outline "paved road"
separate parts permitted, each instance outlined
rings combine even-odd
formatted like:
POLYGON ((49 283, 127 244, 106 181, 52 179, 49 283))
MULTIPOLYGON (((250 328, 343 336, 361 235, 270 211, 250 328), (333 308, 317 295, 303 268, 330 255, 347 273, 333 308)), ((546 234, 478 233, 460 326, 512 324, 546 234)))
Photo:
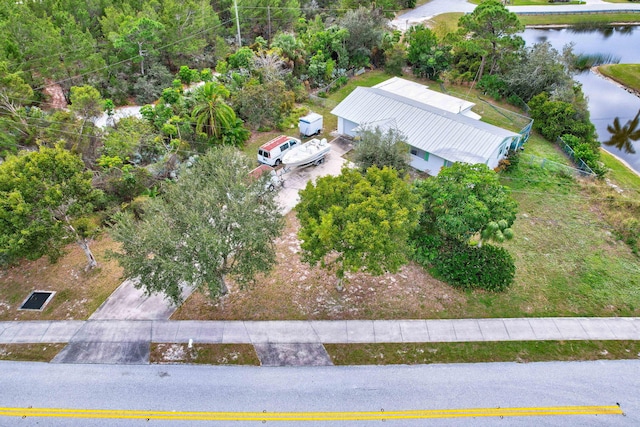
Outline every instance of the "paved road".
MULTIPOLYGON (((0 426, 134 426, 201 425, 193 420, 197 416, 208 419, 203 425, 246 426, 261 424, 259 420, 250 422, 230 420, 247 416, 246 412, 257 412, 275 426, 363 426, 378 425, 384 417, 388 426, 524 426, 640 426, 640 404, 637 381, 640 376, 640 361, 602 361, 522 364, 508 363, 365 367, 259 368, 252 367, 158 366, 56 365, 38 363, 0 362, 0 399, 2 408, 56 408, 62 410, 55 415, 70 415, 67 409, 104 410, 116 419, 95 420, 96 412, 83 413, 88 419, 28 416, 24 419, 0 415, 0 426), (113 410, 169 411, 173 421, 118 419, 135 413, 114 413, 113 410), (523 416, 498 418, 510 408, 530 408, 529 413, 549 412, 548 416, 523 416), (276 421, 274 412, 288 412, 291 417, 313 419, 304 423, 276 421), (572 411, 595 409, 601 415, 557 415, 569 406, 575 407, 572 411), (377 419, 358 421, 364 411, 371 411, 377 419), (469 416, 470 408, 481 408, 484 416, 469 416), (420 419, 391 419, 395 416, 416 417, 420 419), (333 412, 333 414, 309 414, 309 412, 333 412), (456 414, 442 410, 463 410, 456 414), (335 421, 319 421, 330 416, 335 421), (214 422, 225 415, 226 421, 214 422), (602 414, 605 409, 615 414, 602 414), (350 416, 357 420, 345 421, 350 416)), ((23 415, 24 410, 13 413, 23 415)))

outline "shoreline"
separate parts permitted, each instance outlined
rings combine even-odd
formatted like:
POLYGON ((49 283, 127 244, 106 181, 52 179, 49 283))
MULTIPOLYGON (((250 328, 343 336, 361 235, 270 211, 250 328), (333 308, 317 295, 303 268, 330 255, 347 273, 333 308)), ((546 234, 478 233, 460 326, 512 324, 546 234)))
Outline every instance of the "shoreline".
POLYGON ((622 164, 633 173, 640 177, 640 172, 639 172, 632 168, 630 164, 615 154, 612 153, 607 150, 601 145, 599 149, 603 151, 610 155, 615 159, 622 164))
MULTIPOLYGON (((575 27, 575 24, 531 24, 529 25, 525 25, 525 28, 536 29, 555 29, 553 28, 559 29, 575 27)), ((614 22, 605 24, 614 27, 625 26, 640 26, 640 22, 614 22)))
POLYGON ((591 67, 590 71, 602 78, 610 82, 632 94, 640 98, 640 91, 625 85, 617 80, 602 73, 599 69, 600 65, 591 67))
MULTIPOLYGON (((599 70, 599 66, 594 66, 589 70, 598 76, 610 82, 632 94, 640 98, 640 91, 634 89, 629 87, 614 79, 603 74, 599 70)), ((605 151, 605 152, 613 157, 622 164, 633 173, 640 176, 640 172, 635 170, 629 163, 617 155, 612 153, 601 146, 601 150, 605 151)))

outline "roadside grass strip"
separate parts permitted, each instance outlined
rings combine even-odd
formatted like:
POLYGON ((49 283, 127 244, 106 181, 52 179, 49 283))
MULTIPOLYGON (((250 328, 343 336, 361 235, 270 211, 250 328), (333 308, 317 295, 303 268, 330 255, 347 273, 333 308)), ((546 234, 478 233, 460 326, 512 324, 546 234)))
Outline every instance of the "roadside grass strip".
POLYGON ((44 408, 0 408, 0 416, 25 418, 29 417, 40 418, 81 418, 104 419, 131 419, 193 421, 256 421, 261 422, 272 421, 351 421, 452 418, 490 417, 570 416, 583 415, 625 415, 619 405, 603 406, 596 406, 568 406, 544 407, 447 409, 435 410, 417 410, 353 412, 348 411, 340 412, 202 412, 167 411, 114 410, 84 409, 44 408))

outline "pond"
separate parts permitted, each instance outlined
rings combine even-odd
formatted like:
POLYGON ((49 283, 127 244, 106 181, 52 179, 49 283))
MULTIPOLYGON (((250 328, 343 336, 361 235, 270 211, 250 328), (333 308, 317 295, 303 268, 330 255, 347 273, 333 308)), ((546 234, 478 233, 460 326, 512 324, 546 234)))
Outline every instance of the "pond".
MULTIPOLYGON (((575 79, 583 85, 583 90, 588 99, 591 120, 596 127, 600 141, 604 149, 622 159, 636 171, 640 173, 640 141, 632 141, 628 144, 622 144, 620 148, 606 144, 611 138, 611 133, 606 129, 618 118, 620 126, 624 126, 629 121, 633 119, 640 110, 640 97, 633 95, 617 85, 589 71, 576 74, 575 79)), ((607 29, 589 30, 579 30, 566 28, 560 29, 527 29, 522 36, 529 46, 539 42, 547 41, 561 53, 563 46, 574 42, 574 54, 602 54, 609 55, 620 59, 620 63, 640 63, 640 27, 632 26, 625 26, 607 29)))

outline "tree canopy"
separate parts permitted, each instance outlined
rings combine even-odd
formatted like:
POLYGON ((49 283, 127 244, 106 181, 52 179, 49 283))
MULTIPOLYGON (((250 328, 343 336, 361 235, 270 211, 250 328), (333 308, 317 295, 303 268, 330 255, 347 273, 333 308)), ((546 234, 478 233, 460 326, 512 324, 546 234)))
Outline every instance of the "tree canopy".
POLYGON ((417 225, 420 212, 418 196, 412 192, 409 183, 398 176, 398 172, 388 167, 381 168, 371 167, 363 174, 354 169, 344 168, 340 176, 326 176, 318 179, 315 183, 309 182, 304 190, 300 191, 300 202, 296 209, 301 225, 299 237, 302 241, 303 259, 312 264, 320 262, 327 268, 335 268, 340 290, 344 273, 363 270, 376 276, 386 271, 394 272, 409 259, 410 249, 408 238, 417 225))
POLYGON ((508 10, 500 0, 484 0, 471 13, 463 15, 459 20, 460 33, 467 37, 466 44, 475 43, 482 58, 477 78, 482 78, 487 61, 490 61, 490 74, 494 73, 497 69, 498 62, 506 53, 514 51, 525 45, 520 37, 513 36, 524 29, 516 14, 508 10))
POLYGON ((275 264, 274 240, 282 230, 283 222, 272 193, 265 191, 265 181, 253 179, 249 174, 252 162, 234 148, 220 147, 209 151, 198 159, 192 167, 184 170, 177 181, 168 185, 163 195, 149 200, 139 222, 129 213, 120 215, 112 230, 113 237, 122 244, 122 250, 115 254, 127 277, 139 278, 139 284, 147 293, 162 293, 177 304, 181 302, 183 286, 193 286, 214 298, 227 292, 226 277, 230 276, 238 280, 241 285, 247 285, 256 274, 270 270, 275 264))
POLYGON ((355 143, 355 153, 354 162, 363 172, 373 165, 381 169, 386 166, 391 167, 400 172, 407 172, 409 165, 409 146, 406 142, 406 137, 398 130, 394 128, 390 128, 385 131, 381 130, 378 126, 374 128, 366 128, 358 134, 358 139, 355 143))
POLYGON ((58 144, 54 148, 40 147, 38 151, 28 152, 24 151, 16 156, 9 156, 0 166, 0 263, 5 264, 12 263, 22 258, 37 259, 46 254, 54 261, 60 256, 65 245, 73 238, 82 248, 88 259, 88 268, 96 267, 97 263, 88 246, 89 237, 93 227, 86 217, 93 210, 101 192, 94 189, 91 184, 92 174, 86 170, 81 159, 58 144))
POLYGON ((428 232, 435 233, 467 243, 473 236, 480 234, 482 238, 503 240, 513 234, 509 231, 505 232, 513 223, 516 217, 517 205, 510 195, 508 189, 501 184, 496 173, 483 164, 473 165, 455 162, 452 166, 441 169, 440 173, 435 177, 420 181, 416 185, 424 204, 424 211, 420 221, 422 228, 428 232))

